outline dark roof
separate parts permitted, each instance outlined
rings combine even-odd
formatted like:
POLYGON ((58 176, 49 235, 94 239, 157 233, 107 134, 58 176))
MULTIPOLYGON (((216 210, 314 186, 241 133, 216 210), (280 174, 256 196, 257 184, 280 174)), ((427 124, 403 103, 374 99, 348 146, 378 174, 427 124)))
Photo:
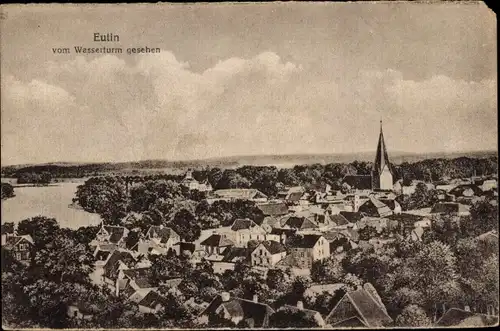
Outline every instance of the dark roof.
POLYGON ((120 290, 120 294, 126 298, 129 298, 137 291, 128 283, 125 288, 121 291, 120 290))
POLYGON ((453 213, 464 212, 468 210, 465 207, 459 203, 447 202, 444 202, 440 203, 435 203, 431 210, 431 213, 445 213, 449 214, 453 213))
POLYGON ((355 223, 362 219, 365 216, 360 212, 354 212, 344 211, 340 211, 340 215, 344 216, 350 223, 355 223))
POLYGON ((242 230, 247 229, 251 229, 257 226, 257 225, 253 220, 247 219, 236 219, 231 227, 231 230, 234 231, 242 230))
POLYGON ((184 242, 179 242, 173 245, 176 246, 178 245, 180 247, 180 251, 188 251, 192 253, 196 250, 196 246, 194 243, 184 242))
POLYGON ((125 228, 120 226, 103 226, 107 233, 108 232, 110 236, 109 241, 113 243, 117 243, 124 237, 125 233, 125 228))
POLYGON ((467 319, 476 318, 479 320, 474 324, 469 326, 487 326, 496 324, 498 321, 498 317, 489 315, 473 313, 460 309, 454 308, 450 308, 436 323, 437 326, 458 326, 467 320, 467 319), (480 323, 482 325, 476 325, 480 323))
POLYGON ((151 226, 148 231, 147 234, 151 237, 156 237, 161 238, 161 243, 165 243, 172 237, 178 237, 178 234, 170 228, 168 227, 155 226, 151 226))
POLYGON ((165 299, 155 291, 150 291, 139 303, 139 305, 151 308, 151 309, 155 309, 158 304, 162 305, 163 307, 165 304, 165 299))
POLYGON ((269 203, 265 204, 260 204, 256 206, 262 211, 265 216, 277 216, 284 215, 288 213, 288 207, 283 203, 269 203))
POLYGON ((392 213, 391 209, 385 204, 383 203, 379 200, 375 198, 371 197, 371 198, 363 203, 359 208, 359 210, 361 210, 370 216, 379 217, 383 217, 391 215, 392 213), (372 209, 375 207, 376 211, 372 209))
POLYGON ((369 175, 347 175, 343 178, 342 182, 347 184, 352 188, 358 189, 361 190, 368 190, 372 189, 372 177, 369 175))
POLYGON ((296 202, 300 200, 304 193, 302 192, 291 192, 286 199, 288 201, 296 202))
POLYGON ((292 216, 293 217, 290 217, 286 220, 285 225, 289 226, 290 228, 303 229, 308 229, 317 228, 318 226, 308 219, 309 218, 292 216))
POLYGON ((280 243, 275 241, 269 240, 267 241, 260 242, 272 255, 284 252, 286 252, 286 248, 280 243))
POLYGON ((399 203, 396 200, 392 199, 387 199, 379 198, 381 199, 377 199, 385 205, 389 207, 393 212, 396 207, 399 207, 399 203))
POLYGON ((224 236, 220 234, 212 234, 212 235, 199 244, 205 246, 218 247, 222 247, 233 246, 234 242, 224 236))
POLYGON ((103 268, 104 270, 104 275, 109 278, 113 279, 118 276, 118 272, 119 262, 121 261, 125 264, 130 267, 135 261, 135 259, 130 252, 118 250, 114 250, 108 259, 106 263, 103 268))
POLYGON ((105 251, 99 250, 96 255, 96 259, 102 261, 106 260, 111 253, 110 251, 105 251))
POLYGON ((392 321, 392 318, 388 315, 386 311, 368 291, 364 289, 360 289, 355 291, 349 292, 346 294, 368 326, 373 327, 381 327, 393 322, 392 321))
POLYGON ((349 221, 346 217, 341 214, 330 215, 330 220, 335 223, 335 224, 339 226, 342 225, 346 225, 350 222, 349 221))
POLYGON ((403 213, 399 214, 393 214, 386 217, 390 220, 393 220, 404 223, 406 225, 412 226, 415 222, 423 220, 426 217, 419 215, 403 213))
POLYGON ((137 285, 141 288, 149 288, 154 287, 157 285, 151 283, 150 279, 151 273, 151 269, 149 268, 134 268, 136 269, 131 269, 123 270, 123 272, 126 276, 132 280, 134 280, 137 285))
POLYGON ((286 243, 295 248, 313 248, 316 244, 318 240, 322 237, 322 235, 316 234, 303 234, 305 235, 299 234, 301 235, 296 235, 291 237, 287 239, 286 243))
POLYGON ((234 246, 227 249, 224 253, 224 255, 221 261, 224 262, 235 262, 241 260, 245 260, 248 256, 248 252, 247 248, 241 247, 234 247, 234 246))
POLYGON ((261 303, 235 297, 231 298, 226 302, 222 302, 222 298, 219 294, 200 315, 212 315, 222 304, 231 316, 231 318, 240 317, 244 320, 249 319, 253 319, 253 323, 255 327, 267 327, 269 322, 269 318, 274 312, 274 310, 266 304, 261 303))
POLYGON ((386 165, 392 173, 390 167, 390 162, 389 160, 385 142, 384 139, 382 127, 382 120, 380 123, 380 130, 379 139, 377 147, 376 156, 375 161, 373 165, 373 170, 377 171, 380 174, 386 165))

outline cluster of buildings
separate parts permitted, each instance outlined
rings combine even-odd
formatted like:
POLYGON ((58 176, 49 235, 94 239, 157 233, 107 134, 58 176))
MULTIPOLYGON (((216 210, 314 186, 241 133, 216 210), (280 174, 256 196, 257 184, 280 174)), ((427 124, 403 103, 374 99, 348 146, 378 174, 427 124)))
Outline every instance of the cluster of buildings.
MULTIPOLYGON (((438 183, 433 188, 438 190, 440 201, 430 208, 404 212, 396 199, 397 194, 410 192, 411 188, 401 186, 401 182, 394 179, 381 127, 375 160, 371 175, 345 176, 340 191, 333 190, 328 184, 320 183, 304 187, 289 187, 279 192, 276 199, 270 199, 257 189, 230 189, 214 191, 208 182, 197 182, 189 171, 181 183, 189 189, 210 192, 207 201, 253 200, 264 215, 263 219, 236 219, 230 227, 221 227, 203 231, 201 237, 195 242, 183 242, 180 235, 170 228, 162 226, 151 226, 131 248, 128 242, 129 230, 121 226, 102 225, 91 244, 96 260, 96 270, 91 276, 95 283, 109 287, 116 295, 137 303, 141 312, 155 313, 164 306, 164 301, 158 290, 159 284, 151 284, 151 255, 181 254, 189 256, 194 265, 203 259, 212 263, 215 273, 221 273, 235 268, 236 263, 246 263, 264 276, 271 267, 291 270, 293 275, 309 275, 313 262, 331 258, 342 259, 348 250, 358 248, 365 250, 377 249, 401 236, 420 241, 424 232, 432 226, 432 217, 437 214, 466 215, 470 212, 465 202, 487 198, 496 200, 496 195, 484 192, 496 192, 496 179, 476 179, 470 182, 438 183), (372 227, 376 233, 369 238, 361 238, 360 231, 366 227, 372 227)), ((216 316, 251 327, 268 327, 271 316, 280 310, 301 311, 319 327, 375 327, 390 326, 393 322, 372 285, 367 284, 346 294, 327 316, 323 316, 316 311, 305 309, 301 300, 294 306, 285 305, 276 311, 266 304, 258 301, 258 297, 248 300, 221 293, 210 302, 198 303, 190 299, 184 304, 195 306, 202 312, 198 318, 200 323, 207 322, 210 317, 216 316)), ((2 236, 2 245, 11 249, 19 260, 29 260, 29 249, 33 242, 30 237, 12 235, 2 236)), ((86 318, 92 314, 76 303, 71 308, 72 316, 86 318)), ((182 275, 173 275, 161 286, 169 286, 173 292, 182 280, 182 275)), ((468 318, 472 316, 465 310, 454 310, 449 313, 468 318)), ((449 325, 448 312, 436 324, 449 325)), ((495 237, 498 241, 498 234, 490 233, 495 237)))

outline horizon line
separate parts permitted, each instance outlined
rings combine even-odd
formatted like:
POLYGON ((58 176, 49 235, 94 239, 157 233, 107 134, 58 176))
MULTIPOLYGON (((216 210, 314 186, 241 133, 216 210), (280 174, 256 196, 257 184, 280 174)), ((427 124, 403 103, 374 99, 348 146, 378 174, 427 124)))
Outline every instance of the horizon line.
MULTIPOLYGON (((278 154, 236 154, 225 156, 219 156, 197 159, 146 159, 122 161, 55 161, 41 162, 23 163, 0 165, 1 168, 8 167, 33 166, 57 164, 70 164, 79 165, 102 164, 113 164, 134 163, 158 161, 163 162, 182 162, 180 163, 211 161, 234 158, 265 157, 278 157, 301 156, 346 156, 358 154, 363 154, 376 153, 376 151, 357 151, 359 152, 341 153, 300 153, 278 154)), ((484 149, 482 150, 443 151, 427 152, 418 152, 396 151, 389 153, 389 157, 391 160, 391 155, 402 156, 405 154, 419 156, 442 154, 488 153, 494 153, 498 154, 498 150, 488 149, 484 149)))

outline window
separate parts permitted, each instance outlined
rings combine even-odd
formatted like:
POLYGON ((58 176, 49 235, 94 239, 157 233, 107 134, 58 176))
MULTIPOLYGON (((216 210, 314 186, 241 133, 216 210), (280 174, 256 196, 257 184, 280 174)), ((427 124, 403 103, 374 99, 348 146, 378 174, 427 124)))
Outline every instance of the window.
POLYGON ((22 257, 20 252, 16 252, 15 254, 15 258, 18 260, 22 260, 22 257))

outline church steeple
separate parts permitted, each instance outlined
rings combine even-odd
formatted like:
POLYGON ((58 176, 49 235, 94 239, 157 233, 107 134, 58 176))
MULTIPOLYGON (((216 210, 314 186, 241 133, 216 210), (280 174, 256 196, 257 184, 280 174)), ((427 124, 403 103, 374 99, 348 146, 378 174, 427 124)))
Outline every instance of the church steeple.
POLYGON ((382 124, 382 120, 380 120, 380 131, 375 160, 374 166, 374 170, 379 171, 377 172, 381 173, 385 166, 390 167, 390 165, 387 151, 384 139, 383 132, 382 124))
POLYGON ((372 171, 372 189, 392 190, 393 186, 393 181, 392 170, 390 164, 386 146, 384 140, 382 124, 382 119, 380 122, 380 131, 375 160, 372 171))

